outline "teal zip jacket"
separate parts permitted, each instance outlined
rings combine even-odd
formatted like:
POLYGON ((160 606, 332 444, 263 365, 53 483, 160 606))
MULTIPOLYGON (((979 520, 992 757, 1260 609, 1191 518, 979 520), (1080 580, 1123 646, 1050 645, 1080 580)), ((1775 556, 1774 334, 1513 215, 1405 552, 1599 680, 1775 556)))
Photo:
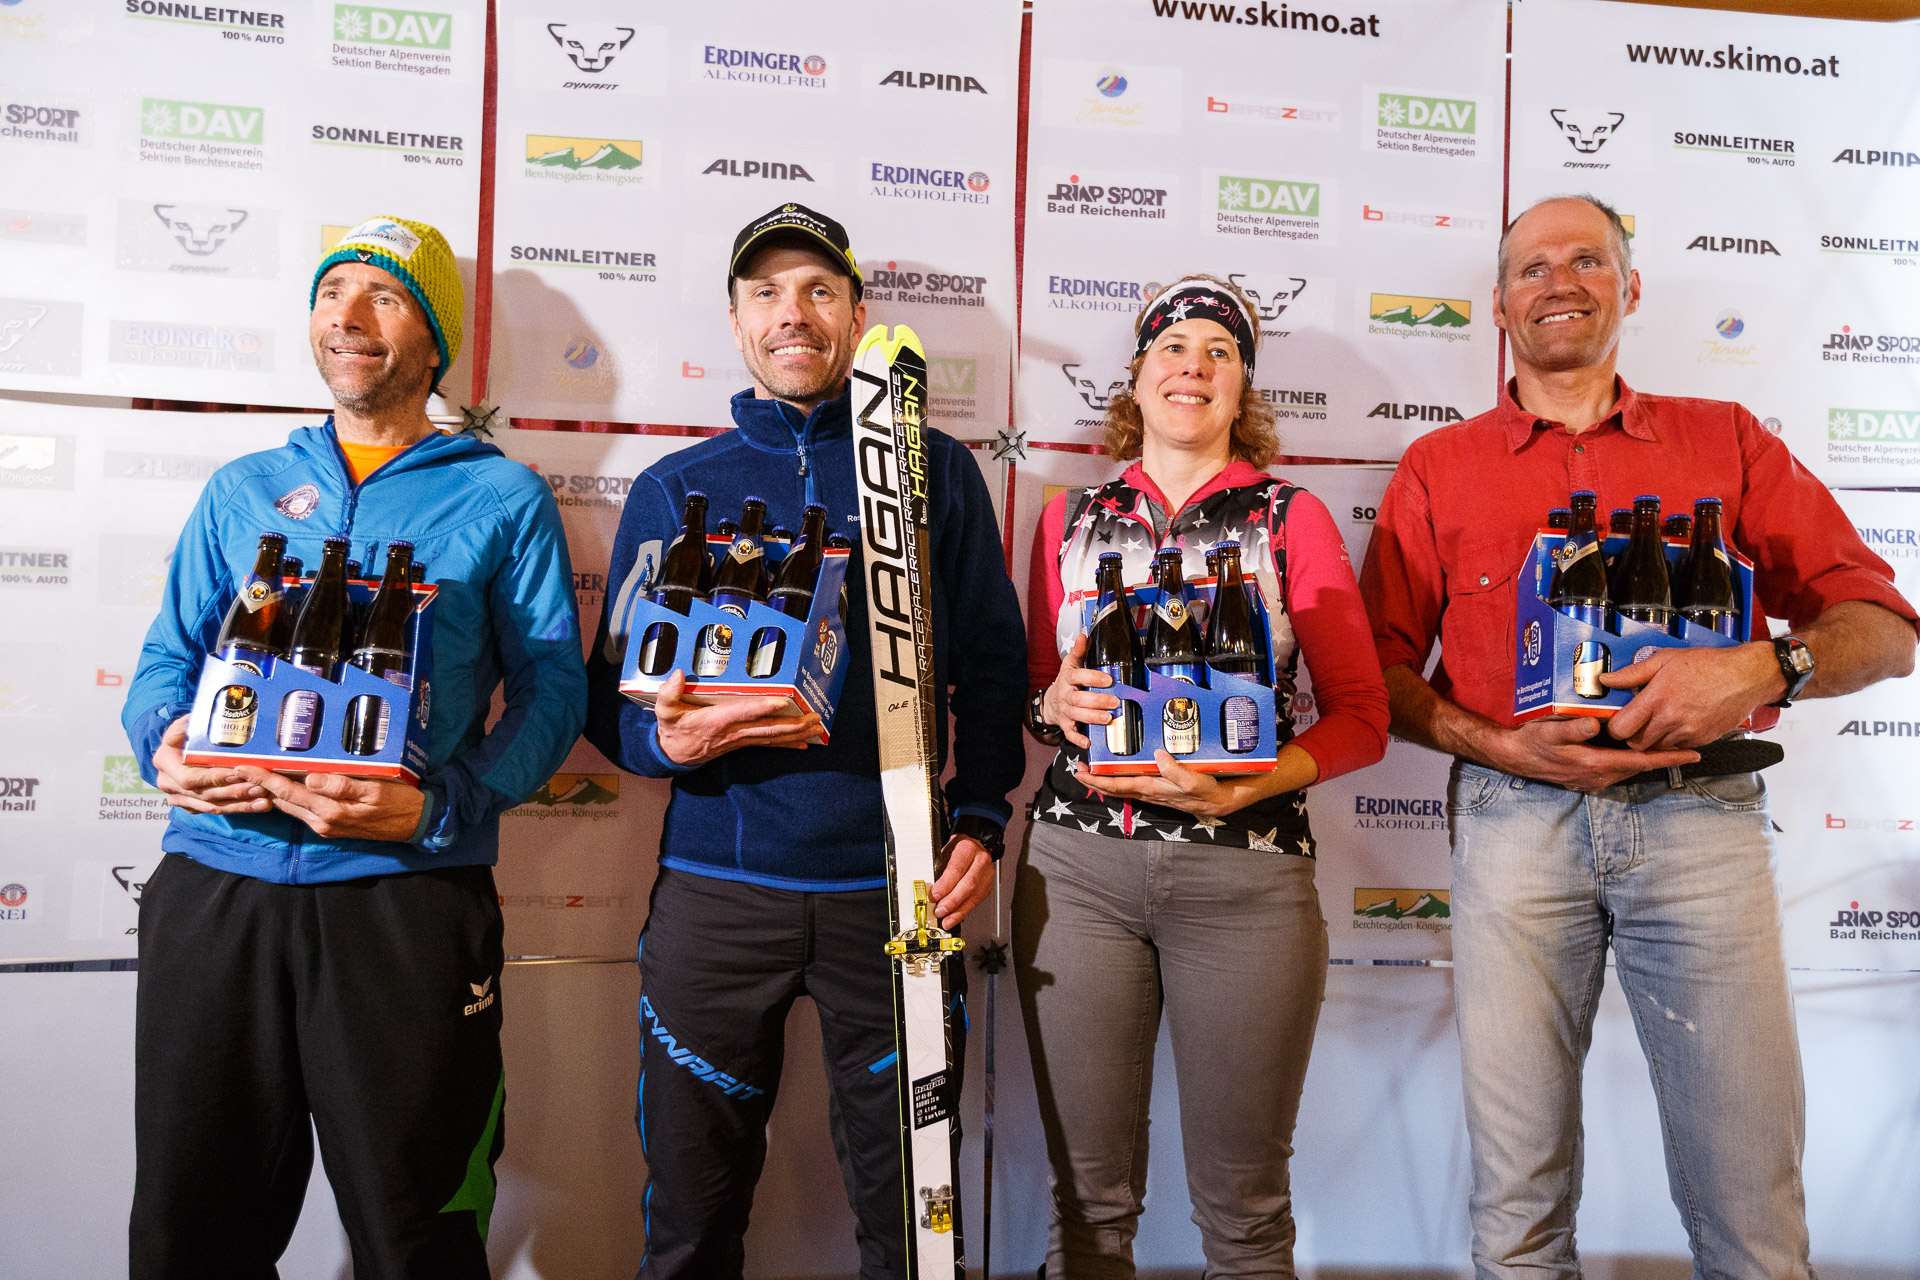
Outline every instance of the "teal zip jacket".
POLYGON ((285 446, 241 458, 214 473, 183 530, 171 563, 160 611, 148 633, 122 716, 143 776, 155 782, 151 758, 170 722, 190 709, 203 664, 241 582, 252 568, 261 532, 285 533, 288 553, 317 566, 324 538, 340 534, 353 540, 353 559, 382 564, 388 540, 409 540, 437 588, 426 810, 413 842, 325 839, 281 812, 223 817, 174 808, 160 845, 218 869, 280 883, 310 883, 498 861, 498 815, 537 789, 564 761, 584 724, 586 685, 569 553, 550 489, 533 471, 470 434, 433 434, 397 455, 358 485, 353 485, 330 420, 323 426, 296 429, 285 446), (491 731, 486 727, 495 690, 503 685, 505 707, 491 731))

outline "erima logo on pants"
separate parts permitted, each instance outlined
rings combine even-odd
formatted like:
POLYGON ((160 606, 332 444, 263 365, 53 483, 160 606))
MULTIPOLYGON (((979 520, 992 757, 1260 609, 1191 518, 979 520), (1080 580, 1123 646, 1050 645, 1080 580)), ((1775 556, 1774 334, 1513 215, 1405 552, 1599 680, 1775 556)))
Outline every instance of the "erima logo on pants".
POLYGON ((497 994, 490 989, 494 978, 490 977, 480 984, 468 984, 476 999, 473 1003, 466 1005, 463 1016, 471 1016, 490 1007, 494 1004, 497 994))

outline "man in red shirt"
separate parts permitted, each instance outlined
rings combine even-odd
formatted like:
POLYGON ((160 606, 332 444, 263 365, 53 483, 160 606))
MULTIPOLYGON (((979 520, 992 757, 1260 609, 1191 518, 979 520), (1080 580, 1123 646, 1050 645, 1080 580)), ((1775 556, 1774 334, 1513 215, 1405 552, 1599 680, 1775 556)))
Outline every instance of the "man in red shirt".
POLYGON ((1646 1052, 1661 1113, 1672 1195, 1689 1233, 1696 1275, 1809 1277, 1800 1159, 1805 1127, 1802 1079, 1784 958, 1764 783, 1729 743, 1748 716, 1769 727, 1791 699, 1845 694, 1913 669, 1916 614, 1821 484, 1739 404, 1638 394, 1615 376, 1619 330, 1641 295, 1619 216, 1597 199, 1543 200, 1516 218, 1502 239, 1493 305, 1512 349, 1516 374, 1495 410, 1419 438, 1406 452, 1383 500, 1361 579, 1391 703, 1393 733, 1457 757, 1449 787, 1456 1006, 1473 1168, 1474 1259, 1479 1276, 1578 1277, 1573 1227, 1581 1180, 1580 1078, 1609 945, 1646 1052), (1722 498, 1729 543, 1754 563, 1756 608, 1789 621, 1792 635, 1728 648, 1667 649, 1601 679, 1637 693, 1608 723, 1585 717, 1514 722, 1516 574, 1544 514, 1581 488, 1598 491, 1602 511, 1654 493, 1675 511, 1704 496, 1722 498), (1422 676, 1436 638, 1443 652, 1430 680, 1422 676))

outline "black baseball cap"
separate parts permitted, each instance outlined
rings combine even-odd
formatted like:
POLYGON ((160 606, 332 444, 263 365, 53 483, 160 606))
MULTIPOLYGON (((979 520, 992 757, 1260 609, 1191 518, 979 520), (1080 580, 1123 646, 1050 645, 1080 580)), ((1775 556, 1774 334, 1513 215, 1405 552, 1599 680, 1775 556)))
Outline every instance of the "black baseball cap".
POLYGON ((756 250, 775 240, 796 240, 813 248, 823 249, 836 266, 843 264, 854 285, 854 295, 857 301, 863 292, 864 282, 852 251, 846 230, 839 222, 797 203, 786 203, 750 222, 736 235, 729 261, 727 288, 730 301, 732 285, 746 259, 756 250))

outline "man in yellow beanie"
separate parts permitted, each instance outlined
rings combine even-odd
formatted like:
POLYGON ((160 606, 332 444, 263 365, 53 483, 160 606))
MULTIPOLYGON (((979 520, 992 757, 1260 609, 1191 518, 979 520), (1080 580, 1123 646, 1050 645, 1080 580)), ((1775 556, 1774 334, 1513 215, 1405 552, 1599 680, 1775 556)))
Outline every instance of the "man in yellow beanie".
POLYGON ((310 344, 335 406, 330 420, 217 471, 184 528, 122 717, 146 775, 174 804, 160 845, 167 855, 142 890, 136 1036, 136 1185, 129 1233, 133 1280, 272 1277, 303 1204, 316 1128, 358 1275, 393 1280, 484 1280, 495 1162, 505 1141, 501 1027, 502 922, 492 876, 499 814, 532 793, 562 764, 584 721, 585 683, 568 551, 549 487, 479 438, 434 430, 425 405, 460 349, 463 297, 456 259, 442 234, 424 223, 378 216, 353 227, 322 260, 311 285, 310 344), (300 778, 250 766, 190 768, 182 755, 199 675, 266 532, 310 565, 341 538, 370 572, 403 543, 439 590, 430 669, 427 758, 418 787, 321 771, 322 742, 300 778), (505 713, 488 729, 493 691, 505 684, 505 713))

